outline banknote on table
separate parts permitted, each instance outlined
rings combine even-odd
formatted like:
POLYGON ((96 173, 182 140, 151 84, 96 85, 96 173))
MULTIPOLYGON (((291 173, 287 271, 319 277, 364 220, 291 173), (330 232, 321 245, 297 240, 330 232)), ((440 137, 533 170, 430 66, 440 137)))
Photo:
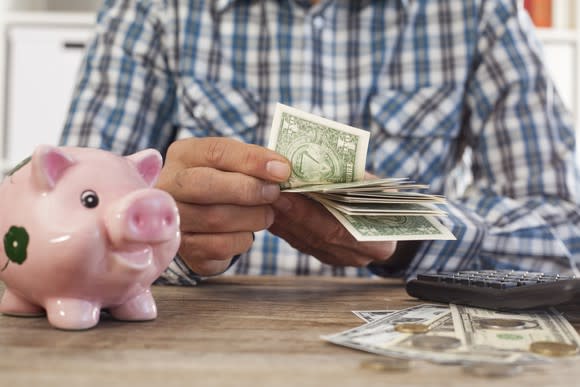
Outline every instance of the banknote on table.
POLYGON ((460 305, 449 304, 456 332, 467 346, 473 350, 487 350, 491 348, 524 355, 528 358, 539 358, 528 350, 533 342, 550 342, 570 344, 580 348, 580 337, 572 325, 554 308, 533 311, 497 311, 460 305))
POLYGON ((377 320, 393 313, 397 311, 393 310, 368 310, 366 311, 352 311, 353 314, 362 320, 366 322, 371 322, 375 320, 377 320))
POLYGON ((443 305, 427 304, 423 304, 403 309, 394 311, 380 318, 377 318, 368 323, 334 335, 327 335, 322 338, 332 342, 345 340, 355 338, 371 337, 376 338, 381 341, 389 341, 391 337, 398 335, 393 326, 402 323, 419 323, 429 325, 435 321, 450 314, 449 308, 443 305))
POLYGON ((467 347, 457 336, 450 311, 448 306, 424 304, 390 313, 383 317, 371 321, 364 325, 333 335, 322 336, 323 339, 335 344, 364 351, 388 356, 412 359, 419 359, 438 363, 451 364, 480 363, 493 364, 511 364, 517 362, 520 358, 520 354, 490 349, 485 349, 474 351, 467 347), (396 330, 396 325, 404 323, 424 324, 429 326, 430 330, 424 334, 403 333, 396 330))
POLYGON ((363 180, 365 175, 366 156, 369 140, 369 132, 317 116, 282 104, 278 104, 274 116, 268 146, 291 160, 292 170, 289 180, 280 186, 284 192, 302 193, 319 202, 359 241, 419 240, 438 239, 455 239, 452 233, 434 217, 444 216, 446 212, 437 206, 445 202, 444 197, 409 190, 425 189, 427 186, 410 181, 406 178, 390 178, 363 180))

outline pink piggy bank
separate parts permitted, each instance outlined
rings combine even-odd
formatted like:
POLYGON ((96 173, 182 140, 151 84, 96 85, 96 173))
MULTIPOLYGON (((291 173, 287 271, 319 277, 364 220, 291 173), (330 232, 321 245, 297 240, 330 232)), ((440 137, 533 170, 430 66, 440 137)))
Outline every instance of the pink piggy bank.
POLYGON ((0 233, 3 237, 4 249, 0 256, 0 277, 6 288, 0 303, 0 313, 19 316, 47 315, 49 322, 57 328, 75 330, 91 328, 98 323, 101 309, 106 308, 113 317, 120 320, 138 321, 155 319, 158 313, 150 289, 151 284, 169 264, 176 252, 180 243, 179 216, 175 202, 169 194, 152 187, 159 175, 162 163, 161 155, 155 150, 149 149, 124 157, 106 151, 86 148, 38 146, 29 161, 6 177, 0 186, 0 233))

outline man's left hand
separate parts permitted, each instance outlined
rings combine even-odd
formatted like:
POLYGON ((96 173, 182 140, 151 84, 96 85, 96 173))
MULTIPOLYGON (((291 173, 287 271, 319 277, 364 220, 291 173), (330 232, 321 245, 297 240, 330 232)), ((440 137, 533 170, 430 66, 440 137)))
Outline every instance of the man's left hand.
POLYGON ((269 231, 287 241, 290 245, 304 253, 314 256, 322 262, 336 266, 345 266, 364 267, 372 262, 376 263, 388 260, 393 254, 398 243, 393 241, 379 242, 359 242, 344 228, 340 222, 319 203, 300 194, 290 193, 282 193, 278 199, 273 205, 275 212, 275 222, 270 226, 269 231))

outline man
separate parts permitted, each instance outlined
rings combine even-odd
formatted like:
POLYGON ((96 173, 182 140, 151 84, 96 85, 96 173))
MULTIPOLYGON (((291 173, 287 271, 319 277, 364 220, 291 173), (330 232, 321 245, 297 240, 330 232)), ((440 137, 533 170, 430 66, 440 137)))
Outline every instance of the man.
POLYGON ((573 124, 547 74, 529 18, 515 1, 503 0, 361 0, 281 1, 191 0, 107 0, 99 15, 96 33, 84 63, 63 136, 64 144, 98 147, 125 154, 150 146, 167 153, 158 186, 172 194, 179 203, 184 238, 178 256, 163 277, 169 283, 194 283, 197 276, 232 273, 295 275, 375 275, 412 277, 419 271, 500 268, 571 272, 580 258, 580 218, 573 124), (264 147, 275 104, 285 103, 371 132, 367 172, 383 177, 406 177, 431 186, 430 192, 447 195, 449 216, 442 220, 454 233, 458 241, 392 242, 357 243, 323 207, 299 195, 280 194, 277 184, 290 176, 288 161, 264 147))

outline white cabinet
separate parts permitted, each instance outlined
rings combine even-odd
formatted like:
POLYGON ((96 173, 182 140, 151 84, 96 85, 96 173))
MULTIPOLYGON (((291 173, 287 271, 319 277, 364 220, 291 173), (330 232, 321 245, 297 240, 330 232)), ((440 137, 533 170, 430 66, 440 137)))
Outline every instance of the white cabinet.
POLYGON ((84 52, 83 47, 93 33, 97 10, 104 0, 0 0, 0 174, 31 153, 36 145, 43 143, 57 144, 63 126, 78 71, 84 52))
POLYGON ((78 70, 83 57, 85 45, 93 32, 88 28, 75 28, 24 26, 15 26, 8 29, 7 104, 7 120, 5 140, 5 159, 9 167, 14 165, 24 158, 30 155, 36 145, 41 144, 57 145, 67 112, 78 70))

